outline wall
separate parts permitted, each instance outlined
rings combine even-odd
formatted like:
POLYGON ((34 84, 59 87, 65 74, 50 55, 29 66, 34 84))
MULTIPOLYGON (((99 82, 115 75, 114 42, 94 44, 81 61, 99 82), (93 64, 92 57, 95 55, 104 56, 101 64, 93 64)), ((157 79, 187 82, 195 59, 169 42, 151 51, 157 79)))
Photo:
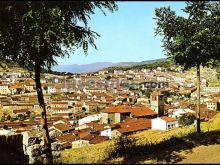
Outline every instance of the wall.
POLYGON ((20 134, 16 135, 6 136, 0 136, 0 163, 3 164, 27 164, 28 162, 28 158, 24 155, 22 145, 23 136, 20 134))
POLYGON ((151 120, 151 125, 152 129, 166 130, 166 122, 159 118, 156 118, 151 120))
MULTIPOLYGON (((29 157, 29 161, 27 162, 30 164, 43 164, 41 163, 45 164, 46 158, 46 148, 44 144, 43 139, 41 136, 35 136, 30 133, 31 132, 26 131, 21 133, 23 134, 23 148, 24 154, 28 156, 29 157)), ((53 142, 52 144, 51 142, 51 146, 53 157, 53 162, 54 164, 58 164, 62 163, 61 160, 61 151, 63 148, 62 144, 58 142, 53 142)))

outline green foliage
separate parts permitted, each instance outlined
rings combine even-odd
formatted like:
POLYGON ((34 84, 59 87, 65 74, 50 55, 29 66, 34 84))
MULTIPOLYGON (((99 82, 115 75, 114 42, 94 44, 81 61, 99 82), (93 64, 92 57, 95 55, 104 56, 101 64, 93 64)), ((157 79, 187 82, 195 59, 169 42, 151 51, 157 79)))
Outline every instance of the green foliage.
POLYGON ((20 93, 24 90, 21 88, 17 88, 17 89, 16 93, 18 94, 22 94, 20 93))
POLYGON ((170 60, 165 60, 167 61, 162 61, 156 62, 149 64, 136 65, 129 67, 110 67, 106 69, 111 73, 115 72, 113 71, 116 70, 121 70, 125 71, 130 70, 135 70, 148 69, 152 70, 157 68, 158 67, 163 67, 169 69, 174 63, 170 60))
POLYGON ((19 121, 24 121, 25 120, 25 116, 23 115, 19 115, 18 118, 19 121))
POLYGON ((3 129, 8 129, 8 127, 9 126, 5 125, 4 124, 3 129))
POLYGON ((194 115, 190 114, 184 114, 180 117, 179 121, 179 125, 184 126, 186 126, 194 123, 194 121, 196 118, 194 115))
POLYGON ((196 66, 200 64, 204 66, 210 65, 212 61, 219 60, 220 34, 219 30, 220 26, 220 13, 219 15, 220 3, 218 2, 197 1, 193 2, 186 2, 187 6, 182 10, 187 14, 188 18, 180 16, 177 16, 175 12, 170 9, 170 7, 166 8, 164 7, 155 9, 156 20, 157 22, 156 35, 163 35, 163 46, 167 54, 167 56, 175 61, 175 63, 182 65, 185 69, 196 66))
POLYGON ((16 118, 11 117, 10 120, 10 122, 12 122, 18 119, 16 118))
POLYGON ((89 44, 96 48, 94 41, 100 35, 92 30, 88 27, 88 19, 90 19, 90 15, 93 14, 96 7, 100 9, 104 12, 103 8, 107 9, 112 12, 118 8, 114 1, 77 1, 62 3, 64 2, 49 2, 43 1, 39 2, 25 1, 23 2, 1 2, 0 6, 0 53, 1 61, 8 63, 15 61, 18 65, 31 70, 35 69, 33 64, 39 64, 43 70, 50 70, 51 66, 57 64, 56 59, 58 57, 64 58, 69 56, 69 51, 73 52, 75 47, 76 48, 82 47, 85 53, 87 53, 88 47, 89 44), (83 24, 85 26, 80 26, 77 24, 83 24))
POLYGON ((9 120, 11 119, 11 116, 9 115, 8 114, 6 119, 9 120))
POLYGON ((150 98, 150 96, 153 91, 152 89, 148 89, 144 91, 143 95, 147 96, 146 97, 150 98))
POLYGON ((0 121, 3 122, 5 121, 5 115, 2 116, 0 121))

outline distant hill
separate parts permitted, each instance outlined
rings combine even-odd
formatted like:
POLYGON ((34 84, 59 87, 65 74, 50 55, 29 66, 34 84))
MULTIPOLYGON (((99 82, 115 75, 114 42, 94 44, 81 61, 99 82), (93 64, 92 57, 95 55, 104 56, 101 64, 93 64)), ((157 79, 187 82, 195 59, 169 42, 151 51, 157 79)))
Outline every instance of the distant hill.
POLYGON ((112 66, 114 64, 110 62, 97 62, 95 63, 94 63, 82 65, 75 64, 71 65, 58 65, 53 67, 52 69, 53 71, 64 72, 79 73, 94 72, 101 69, 112 66))
POLYGON ((163 61, 167 60, 164 58, 160 58, 162 59, 148 60, 147 60, 139 62, 121 62, 117 63, 107 62, 98 62, 89 64, 81 65, 76 64, 70 65, 58 65, 53 67, 52 70, 54 71, 63 72, 78 73, 82 73, 93 72, 101 70, 105 68, 112 67, 129 67, 139 65, 147 64, 151 64, 157 62, 163 61))

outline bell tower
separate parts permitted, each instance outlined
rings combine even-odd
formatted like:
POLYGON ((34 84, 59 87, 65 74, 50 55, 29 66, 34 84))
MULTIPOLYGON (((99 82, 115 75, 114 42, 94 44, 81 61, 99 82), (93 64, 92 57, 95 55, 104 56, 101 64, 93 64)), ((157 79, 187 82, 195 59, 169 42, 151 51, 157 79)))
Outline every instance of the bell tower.
POLYGON ((150 100, 150 108, 156 112, 157 114, 158 112, 158 116, 163 116, 164 114, 164 101, 163 94, 162 94, 159 92, 154 91, 154 92, 151 93, 150 100))

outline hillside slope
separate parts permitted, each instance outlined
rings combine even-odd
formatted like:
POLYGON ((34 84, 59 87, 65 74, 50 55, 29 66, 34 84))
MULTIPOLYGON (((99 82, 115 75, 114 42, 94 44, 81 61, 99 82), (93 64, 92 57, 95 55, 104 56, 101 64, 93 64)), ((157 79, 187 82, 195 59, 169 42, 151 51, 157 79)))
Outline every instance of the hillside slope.
MULTIPOLYGON (((218 144, 220 136, 220 115, 219 113, 208 123, 202 122, 202 132, 199 136, 195 131, 195 126, 192 125, 190 126, 169 131, 156 131, 150 130, 141 132, 130 136, 131 139, 135 139, 133 143, 128 144, 126 149, 123 152, 114 140, 103 142, 103 143, 87 147, 76 149, 70 149, 62 151, 62 159, 63 163, 119 163, 123 164, 136 163, 178 163, 185 160, 189 159, 188 163, 193 160, 193 156, 189 155, 194 152, 197 153, 197 148, 205 145, 209 149, 210 145, 210 152, 214 152, 215 149, 218 150, 219 144, 218 144), (213 145, 217 145, 217 148, 213 147, 213 145)), ((210 157, 215 155, 207 155, 210 157)), ((200 158, 205 159, 204 156, 200 158)), ((213 158, 213 160, 219 161, 213 158)), ((207 161, 209 160, 207 157, 207 161)))

